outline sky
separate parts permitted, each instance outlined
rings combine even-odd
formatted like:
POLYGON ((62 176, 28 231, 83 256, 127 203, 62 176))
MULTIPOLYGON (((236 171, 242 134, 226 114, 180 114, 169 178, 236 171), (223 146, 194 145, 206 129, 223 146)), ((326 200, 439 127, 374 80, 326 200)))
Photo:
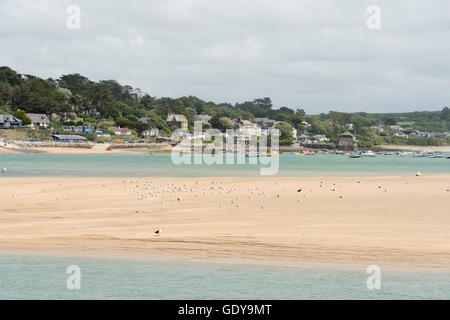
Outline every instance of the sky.
POLYGON ((140 89, 154 97, 176 97, 194 95, 206 101, 237 103, 270 96, 275 107, 301 108, 311 115, 332 110, 346 112, 404 112, 422 110, 438 110, 450 105, 450 1, 444 0, 178 0, 0 0, 0 65, 6 65, 23 74, 31 74, 46 78, 59 78, 62 74, 79 73, 95 81, 113 79, 140 89))

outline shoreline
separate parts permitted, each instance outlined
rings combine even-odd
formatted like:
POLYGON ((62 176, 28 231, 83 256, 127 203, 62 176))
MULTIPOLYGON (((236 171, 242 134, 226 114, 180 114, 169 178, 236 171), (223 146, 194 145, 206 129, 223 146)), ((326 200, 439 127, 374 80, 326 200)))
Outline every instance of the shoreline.
MULTIPOLYGON (((143 262, 159 262, 196 264, 209 265, 223 265, 243 267, 253 266, 258 267, 290 268, 310 270, 335 271, 359 271, 365 273, 370 263, 356 262, 331 262, 309 261, 257 259, 252 259, 240 257, 234 257, 223 258, 217 257, 205 258, 178 254, 172 254, 122 251, 100 250, 89 250, 71 249, 57 250, 41 249, 37 250, 33 249, 16 249, 0 248, 0 257, 5 256, 28 257, 37 257, 69 259, 105 260, 143 262)), ((450 266, 446 267, 440 266, 435 267, 431 266, 411 265, 400 263, 383 263, 379 265, 382 272, 399 272, 416 273, 439 274, 450 274, 450 266)))
POLYGON ((250 263, 286 266, 319 265, 344 266, 373 264, 391 266, 395 269, 434 270, 450 271, 450 221, 446 208, 450 207, 449 174, 434 176, 411 177, 283 178, 84 178, 3 178, 0 187, 0 252, 40 252, 97 256, 121 256, 128 258, 162 257, 166 259, 180 258, 190 261, 250 263), (164 230, 160 237, 153 234, 159 227, 164 230), (305 190, 297 193, 299 185, 305 190))
MULTIPOLYGON (((172 148, 165 146, 161 146, 161 148, 141 148, 137 147, 123 148, 114 148, 108 149, 109 145, 108 143, 102 144, 95 143, 92 148, 74 148, 61 146, 57 147, 34 147, 32 148, 18 147, 13 148, 8 146, 8 148, 0 146, 0 155, 3 154, 68 154, 66 155, 75 154, 131 154, 160 153, 170 153, 172 148)), ((427 151, 436 152, 450 153, 450 146, 423 146, 401 145, 379 145, 367 149, 384 152, 402 151, 415 152, 427 151)), ((301 147, 297 148, 285 147, 280 147, 280 152, 294 152, 300 150, 316 150, 309 148, 301 147)), ((340 150, 329 150, 327 151, 338 151, 340 150)), ((368 148, 363 148, 360 150, 365 150, 368 148)))

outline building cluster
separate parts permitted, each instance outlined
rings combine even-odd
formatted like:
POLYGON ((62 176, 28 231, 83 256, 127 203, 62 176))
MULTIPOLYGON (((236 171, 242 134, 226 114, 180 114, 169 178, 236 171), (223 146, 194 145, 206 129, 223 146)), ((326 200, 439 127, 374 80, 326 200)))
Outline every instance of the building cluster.
POLYGON ((389 136, 404 138, 406 139, 410 137, 415 137, 430 138, 434 137, 437 138, 446 139, 450 138, 450 132, 430 132, 415 130, 409 130, 397 125, 384 126, 380 125, 375 125, 370 127, 378 133, 383 133, 389 136))
MULTIPOLYGON (((325 135, 321 134, 316 134, 310 135, 309 132, 312 126, 306 121, 302 121, 303 132, 298 133, 294 127, 292 133, 292 138, 295 143, 310 148, 326 148, 335 147, 345 150, 355 150, 357 146, 357 141, 354 135, 351 133, 354 129, 352 122, 345 125, 346 132, 339 136, 337 144, 331 143, 329 138, 325 135)), ((240 140, 245 141, 251 139, 252 137, 269 136, 277 132, 276 125, 280 122, 275 120, 267 118, 255 118, 251 120, 237 119, 232 119, 236 128, 235 133, 240 140)), ((131 129, 111 126, 105 131, 93 126, 77 125, 66 125, 61 126, 52 127, 53 133, 88 134, 93 134, 100 138, 108 138, 112 136, 129 137, 135 134, 131 129)), ((416 130, 412 131, 403 128, 399 125, 392 125, 388 126, 380 125, 375 125, 370 127, 379 134, 383 134, 402 138, 415 137, 422 137, 426 138, 435 137, 445 139, 450 138, 450 132, 423 132, 416 130)), ((171 129, 178 128, 186 131, 184 137, 191 140, 198 139, 205 139, 205 133, 187 133, 188 129, 188 121, 185 115, 179 114, 167 114, 166 123, 171 129)), ((53 122, 61 120, 61 117, 54 114, 50 115, 29 113, 27 117, 31 119, 31 123, 28 127, 32 129, 43 129, 50 128, 53 122)), ((0 114, 0 129, 15 129, 25 127, 21 120, 9 114, 0 114)), ((159 128, 152 127, 142 133, 142 137, 147 138, 154 138, 159 136, 159 128)), ((195 115, 195 121, 199 121, 205 125, 210 125, 212 116, 205 114, 195 115)), ((142 117, 138 121, 149 124, 153 120, 148 117, 142 117)), ((227 132, 222 134, 226 136, 227 132)))

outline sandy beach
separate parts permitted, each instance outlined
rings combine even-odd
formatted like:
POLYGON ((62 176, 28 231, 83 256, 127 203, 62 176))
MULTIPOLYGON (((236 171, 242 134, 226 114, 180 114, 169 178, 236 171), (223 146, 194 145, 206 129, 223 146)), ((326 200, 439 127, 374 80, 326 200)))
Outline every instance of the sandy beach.
POLYGON ((419 152, 423 151, 438 152, 450 152, 450 146, 446 145, 447 146, 423 146, 403 145, 382 145, 374 147, 374 149, 385 151, 404 151, 419 152))
POLYGON ((450 271, 450 176, 444 175, 435 177, 317 178, 177 178, 2 178, 0 185, 0 252, 9 253, 17 252, 71 254, 95 256, 175 257, 206 260, 244 259, 257 262, 269 261, 287 265, 291 263, 383 264, 450 271), (154 230, 162 229, 161 235, 155 235, 154 230))
POLYGON ((94 144, 92 148, 81 148, 59 147, 50 147, 28 148, 22 148, 15 146, 14 148, 10 147, 4 147, 0 146, 0 154, 40 153, 49 154, 139 154, 151 152, 169 152, 167 147, 163 146, 159 149, 137 148, 117 148, 107 149, 111 144, 94 144))

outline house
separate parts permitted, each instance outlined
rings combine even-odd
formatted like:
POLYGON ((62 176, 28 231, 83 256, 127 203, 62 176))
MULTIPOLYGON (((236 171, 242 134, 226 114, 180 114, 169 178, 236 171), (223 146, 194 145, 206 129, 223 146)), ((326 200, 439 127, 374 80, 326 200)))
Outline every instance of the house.
POLYGON ((12 129, 21 128, 22 126, 22 121, 19 119, 9 114, 0 114, 0 129, 12 129))
MULTIPOLYGON (((420 131, 416 130, 408 134, 408 136, 415 137, 417 137, 428 138, 432 136, 431 133, 427 132, 422 132, 420 131)), ((400 136, 399 135, 395 133, 391 135, 398 136, 400 136)))
POLYGON ((297 139, 297 129, 293 128, 292 132, 292 136, 295 142, 297 139))
POLYGON ((357 143, 355 137, 349 132, 344 132, 343 134, 339 136, 338 144, 337 145, 338 149, 343 150, 351 151, 355 151, 357 147, 357 143))
POLYGON ((431 132, 431 137, 441 138, 442 139, 446 139, 450 138, 450 133, 448 132, 431 132))
POLYGON ((112 136, 110 134, 109 132, 99 131, 95 131, 95 133, 94 133, 97 137, 102 138, 100 137, 104 138, 108 138, 112 136))
POLYGON ((57 135, 52 135, 52 136, 56 142, 69 142, 74 143, 87 142, 87 140, 85 137, 78 135, 61 135, 55 134, 57 135))
POLYGON ((313 126, 309 123, 305 121, 302 121, 302 126, 308 129, 312 127, 313 126))
POLYGON ((141 134, 145 137, 155 137, 159 135, 159 129, 155 128, 151 128, 150 130, 146 130, 141 134))
POLYGON ((96 129, 95 127, 91 126, 58 126, 55 130, 62 131, 77 133, 91 133, 95 131, 96 129))
POLYGON ((179 129, 186 130, 188 129, 188 122, 185 116, 184 115, 176 114, 169 114, 166 120, 169 126, 174 125, 178 127, 179 129))
POLYGON ((380 125, 372 125, 370 128, 377 132, 379 132, 379 133, 384 131, 384 127, 380 125))
POLYGON ((74 120, 78 118, 79 119, 76 114, 77 113, 71 112, 65 112, 60 115, 59 115, 55 113, 50 114, 50 117, 51 121, 58 122, 64 122, 70 120, 74 121, 74 120))
POLYGON ((45 129, 46 128, 50 125, 50 120, 47 116, 46 114, 39 114, 27 113, 26 116, 31 119, 31 123, 32 122, 31 126, 34 130, 36 128, 42 129, 41 128, 45 129))
POLYGON ((408 135, 404 134, 406 133, 400 132, 395 132, 393 135, 393 136, 398 137, 404 138, 408 138, 408 135))
POLYGON ((142 117, 138 120, 143 123, 147 123, 151 121, 151 118, 149 117, 142 117))
POLYGON ((212 116, 201 114, 202 115, 197 115, 194 117, 196 121, 199 121, 205 124, 209 124, 210 119, 211 121, 212 116))
POLYGON ((128 136, 132 135, 132 132, 127 128, 113 127, 109 127, 108 129, 113 131, 115 135, 128 136))
POLYGON ((279 137, 280 133, 279 129, 277 129, 273 126, 271 127, 270 127, 266 129, 261 129, 261 135, 269 136, 270 135, 278 134, 279 137))
POLYGON ((274 126, 276 122, 275 120, 267 118, 255 118, 254 117, 253 122, 261 126, 261 128, 266 129, 267 129, 274 126))
POLYGON ((310 142, 310 137, 306 134, 302 133, 304 134, 299 135, 298 138, 298 142, 301 144, 306 143, 310 143, 311 141, 310 142))
POLYGON ((354 124, 353 123, 349 123, 345 125, 348 130, 353 130, 354 128, 354 124))
POLYGON ((253 123, 247 120, 238 120, 237 123, 239 127, 236 134, 250 137, 251 136, 261 136, 261 127, 255 123, 253 123))
POLYGON ((404 130, 401 126, 395 125, 391 125, 390 128, 395 131, 402 131, 404 130))
POLYGON ((315 135, 314 135, 312 140, 318 141, 319 142, 328 142, 329 140, 325 135, 321 134, 317 134, 315 135))

